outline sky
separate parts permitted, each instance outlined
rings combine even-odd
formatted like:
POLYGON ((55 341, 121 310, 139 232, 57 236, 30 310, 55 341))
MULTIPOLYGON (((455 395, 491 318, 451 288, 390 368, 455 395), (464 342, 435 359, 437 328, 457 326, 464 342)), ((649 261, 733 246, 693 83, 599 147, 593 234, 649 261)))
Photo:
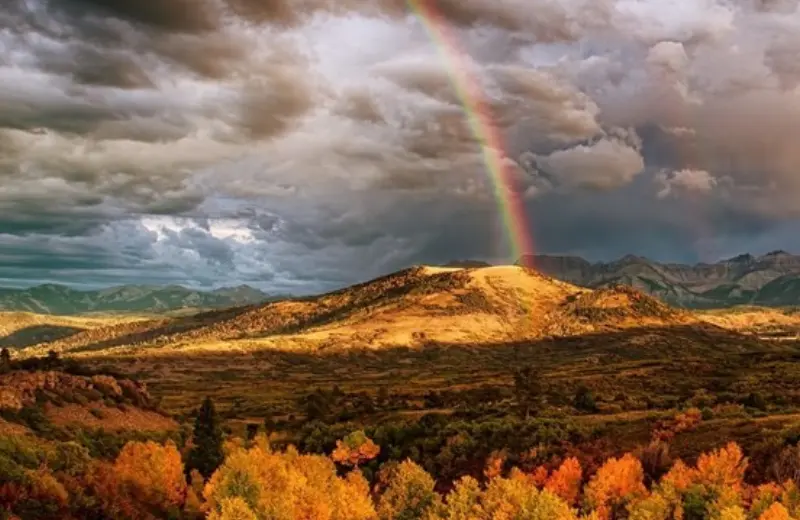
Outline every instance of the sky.
MULTIPOLYGON (((354 283, 414 264, 472 258, 512 263, 510 242, 482 156, 438 49, 421 21, 402 0, 4 0, 0 9, 0 285, 15 286, 52 282, 88 287, 136 283, 175 283, 198 287, 250 284, 273 292, 310 293, 354 283)), ((514 183, 506 188, 525 205, 523 218, 537 253, 573 254, 604 261, 630 253, 667 261, 712 261, 741 253, 795 248, 800 229, 800 14, 797 0, 427 0, 453 35, 451 48, 484 92, 491 128, 503 137, 502 158, 514 183)))

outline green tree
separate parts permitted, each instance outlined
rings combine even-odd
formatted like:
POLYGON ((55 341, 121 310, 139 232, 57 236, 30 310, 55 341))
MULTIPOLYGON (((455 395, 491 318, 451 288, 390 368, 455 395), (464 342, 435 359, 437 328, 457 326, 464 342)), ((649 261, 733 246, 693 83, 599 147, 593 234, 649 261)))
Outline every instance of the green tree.
POLYGON ((574 405, 577 410, 588 412, 597 412, 597 406, 593 395, 590 389, 585 386, 581 386, 577 390, 574 401, 574 405))
POLYGON ((224 459, 223 444, 223 432, 221 424, 213 403, 210 397, 206 397, 198 411, 195 421, 193 433, 193 446, 188 456, 187 465, 187 470, 197 469, 204 478, 208 479, 222 463, 224 459))
POLYGON ((542 374, 538 369, 529 366, 519 370, 514 373, 514 384, 517 401, 519 407, 520 415, 526 418, 532 415, 536 415, 544 406, 544 387, 542 381, 542 374))

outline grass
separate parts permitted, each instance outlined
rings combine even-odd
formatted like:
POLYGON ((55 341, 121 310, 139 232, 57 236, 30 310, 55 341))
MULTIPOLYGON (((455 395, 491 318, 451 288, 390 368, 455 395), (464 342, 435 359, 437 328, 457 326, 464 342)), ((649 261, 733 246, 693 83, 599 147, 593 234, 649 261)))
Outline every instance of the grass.
MULTIPOLYGON (((689 457, 717 446, 723 440, 739 440, 746 446, 756 446, 759 430, 772 434, 795 423, 800 406, 800 348, 795 340, 763 341, 757 336, 776 338, 781 325, 765 312, 691 313, 675 310, 627 288, 584 291, 515 268, 430 272, 420 267, 322 296, 145 323, 119 323, 113 330, 87 330, 56 344, 69 346, 82 362, 106 367, 146 382, 161 408, 186 421, 205 396, 211 397, 230 427, 244 429, 245 423, 267 423, 290 441, 310 423, 329 427, 363 425, 367 428, 434 421, 466 421, 470 428, 497 423, 500 432, 516 421, 518 392, 514 385, 514 371, 527 366, 537 369, 545 403, 539 418, 594 432, 581 439, 607 454, 646 443, 656 422, 689 407, 702 408, 709 419, 698 429, 681 433, 675 443, 676 454, 689 457), (578 388, 589 388, 597 405, 597 413, 582 413, 572 405, 578 388), (704 323, 699 317, 730 330, 704 323)), ((792 314, 777 313, 793 327, 792 314)))
MULTIPOLYGON (((261 420, 268 417, 303 416, 304 411, 298 400, 318 387, 329 391, 336 387, 346 395, 365 394, 375 400, 381 387, 393 398, 393 413, 425 411, 425 396, 431 392, 453 395, 445 407, 465 408, 479 404, 481 397, 469 392, 490 388, 509 401, 513 398, 513 373, 517 367, 534 366, 541 368, 551 393, 550 401, 561 406, 569 402, 579 384, 588 385, 608 414, 685 406, 698 394, 708 393, 718 400, 741 401, 754 391, 761 392, 774 413, 800 407, 800 392, 793 383, 800 374, 800 352, 793 344, 767 345, 744 337, 733 345, 730 336, 704 333, 688 328, 648 329, 533 342, 486 345, 431 345, 419 349, 348 350, 343 348, 325 353, 269 350, 237 354, 145 357, 100 357, 97 361, 145 381, 164 409, 177 414, 189 413, 207 394, 214 399, 221 411, 231 418, 261 420)), ((375 415, 386 414, 380 408, 375 415)))

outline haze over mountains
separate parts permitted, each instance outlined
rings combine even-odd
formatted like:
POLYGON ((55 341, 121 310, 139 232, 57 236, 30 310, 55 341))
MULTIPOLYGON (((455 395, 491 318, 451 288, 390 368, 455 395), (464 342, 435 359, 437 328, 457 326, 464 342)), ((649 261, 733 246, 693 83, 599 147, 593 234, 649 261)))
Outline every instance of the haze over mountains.
POLYGON ((270 299, 269 295, 259 290, 246 285, 209 291, 194 290, 175 285, 164 286, 128 285, 90 291, 80 291, 62 285, 46 284, 24 289, 0 288, 0 310, 13 311, 24 311, 45 314, 67 315, 88 313, 127 312, 154 312, 173 311, 183 309, 210 309, 231 307, 263 302, 270 299))
MULTIPOLYGON (((746 254, 711 264, 704 263, 693 265, 657 262, 640 256, 628 255, 615 261, 593 263, 578 256, 536 255, 520 259, 516 264, 530 266, 548 276, 583 287, 596 288, 624 285, 630 286, 672 305, 690 308, 721 308, 740 305, 781 306, 800 305, 800 257, 780 250, 758 257, 746 254)), ((128 285, 90 291, 75 290, 63 285, 47 284, 23 289, 0 288, 0 310, 62 315, 119 312, 160 312, 219 309, 256 304, 278 299, 278 297, 246 285, 209 291, 195 290, 180 286, 128 285)), ((489 266, 486 262, 462 260, 449 262, 445 267, 474 268, 489 266)))
POLYGON ((691 265, 656 262, 639 256, 629 255, 615 261, 606 263, 592 263, 580 257, 568 256, 536 255, 520 259, 517 263, 531 266, 543 273, 558 279, 586 287, 596 288, 619 284, 631 286, 673 305, 695 308, 713 308, 747 304, 767 306, 791 306, 800 304, 800 257, 783 251, 775 251, 759 257, 746 254, 711 264, 704 263, 691 265))

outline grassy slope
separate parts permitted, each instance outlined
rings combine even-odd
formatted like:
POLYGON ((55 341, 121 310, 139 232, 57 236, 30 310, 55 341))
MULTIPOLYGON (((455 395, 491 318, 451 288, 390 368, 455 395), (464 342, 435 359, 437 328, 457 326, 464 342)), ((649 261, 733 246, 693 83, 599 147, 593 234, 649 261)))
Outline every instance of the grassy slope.
MULTIPOLYGON (((602 414, 575 419, 590 424, 600 424, 624 445, 645 441, 653 421, 667 409, 693 402, 699 393, 738 401, 755 391, 763 393, 777 429, 792 422, 800 404, 798 350, 793 342, 767 342, 741 334, 766 323, 790 326, 795 318, 773 311, 693 314, 676 311, 626 288, 592 292, 545 278, 518 267, 470 270, 421 268, 409 270, 320 297, 176 318, 99 327, 29 351, 40 352, 54 348, 73 352, 88 362, 109 365, 143 379, 169 412, 186 413, 206 395, 211 395, 229 419, 261 421, 266 417, 304 419, 297 398, 316 388, 339 388, 348 395, 363 393, 374 398, 383 386, 395 405, 359 417, 365 423, 395 417, 417 417, 432 409, 448 412, 473 403, 458 401, 435 407, 424 401, 429 391, 466 396, 470 390, 489 386, 505 397, 491 406, 508 411, 515 369, 526 365, 540 367, 557 402, 548 413, 574 415, 568 403, 578 385, 585 384, 595 392, 602 414)), ((735 437, 752 438, 757 420, 737 412, 709 423, 735 437)), ((681 437, 677 450, 689 454, 719 440, 705 427, 681 437)))

